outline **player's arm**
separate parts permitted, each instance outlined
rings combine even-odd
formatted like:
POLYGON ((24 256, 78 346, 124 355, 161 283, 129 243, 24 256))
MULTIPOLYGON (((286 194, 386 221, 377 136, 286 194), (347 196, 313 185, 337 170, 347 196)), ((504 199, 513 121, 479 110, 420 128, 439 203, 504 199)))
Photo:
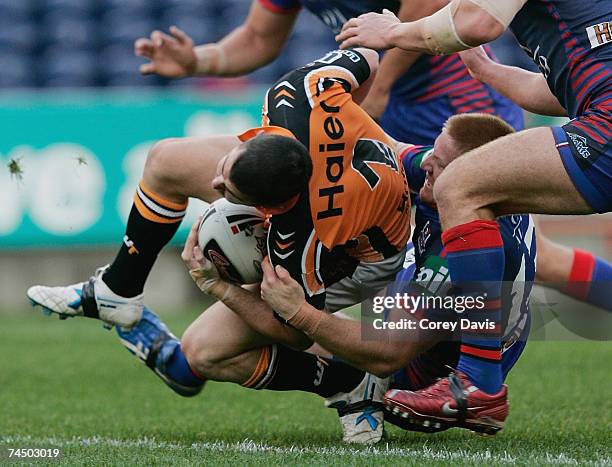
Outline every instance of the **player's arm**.
MULTIPOLYGON (((361 105, 368 114, 377 120, 384 112, 388 102, 391 89, 394 84, 416 61, 422 54, 418 52, 411 52, 397 48, 394 48, 387 51, 381 60, 376 77, 366 98, 361 105)), ((397 15, 399 19, 403 22, 415 21, 431 14, 448 4, 448 0, 432 0, 425 2, 416 2, 413 0, 403 0, 397 15)))
POLYGON ((220 300, 257 332, 295 350, 304 350, 308 348, 312 345, 312 340, 299 330, 286 325, 274 317, 272 308, 257 295, 253 292, 232 284, 227 284, 228 290, 210 294, 220 300))
POLYGON ((452 0, 449 4, 435 13, 419 20, 403 23, 390 11, 384 10, 383 14, 368 13, 347 21, 336 39, 341 42, 341 48, 353 47, 358 45, 377 49, 385 49, 396 47, 415 52, 434 54, 447 54, 471 48, 492 41, 501 35, 527 0, 452 0))
POLYGON ((140 70, 143 74, 155 73, 166 77, 175 78, 198 75, 235 76, 251 72, 274 60, 280 53, 294 24, 298 11, 290 10, 286 12, 274 11, 266 7, 258 0, 254 0, 247 18, 243 24, 216 43, 195 46, 191 38, 185 33, 174 26, 170 28, 170 35, 159 31, 154 31, 149 38, 138 39, 135 43, 135 54, 150 59, 150 63, 142 64, 140 70))
POLYGON ((532 72, 516 67, 503 65, 491 60, 482 48, 478 47, 459 54, 473 77, 487 84, 514 102, 527 111, 539 114, 555 116, 567 116, 567 111, 561 105, 550 89, 544 75, 532 72))
POLYGON ((333 94, 338 94, 338 87, 321 91, 319 87, 319 81, 323 79, 342 80, 344 92, 351 92, 353 101, 359 104, 366 97, 377 72, 379 59, 377 51, 365 48, 355 48, 347 51, 334 50, 304 67, 298 68, 289 76, 289 80, 295 80, 294 84, 305 87, 310 90, 310 100, 315 101, 324 101, 333 94))
POLYGON ((371 49, 363 48, 356 48, 355 50, 359 52, 365 59, 370 70, 368 78, 357 87, 353 87, 351 90, 353 101, 361 105, 369 94, 374 83, 375 82, 379 66, 379 57, 377 52, 371 49))
MULTIPOLYGON (((381 377, 387 376, 405 365, 409 361, 432 344, 431 340, 421 340, 416 338, 411 341, 405 339, 405 331, 397 331, 397 336, 386 332, 383 339, 363 340, 361 322, 344 319, 331 315, 323 310, 318 310, 305 301, 303 289, 290 275, 285 269, 279 266, 274 269, 267 260, 261 264, 265 274, 261 286, 262 298, 282 316, 289 324, 307 335, 323 348, 352 365, 381 377)), ((400 318, 399 314, 393 318, 400 318)))
POLYGON ((429 146, 422 146, 399 142, 387 135, 395 145, 395 151, 400 157, 401 162, 404 168, 405 175, 411 192, 417 194, 425 182, 426 172, 421 168, 421 164, 424 159, 432 154, 433 148, 429 146))

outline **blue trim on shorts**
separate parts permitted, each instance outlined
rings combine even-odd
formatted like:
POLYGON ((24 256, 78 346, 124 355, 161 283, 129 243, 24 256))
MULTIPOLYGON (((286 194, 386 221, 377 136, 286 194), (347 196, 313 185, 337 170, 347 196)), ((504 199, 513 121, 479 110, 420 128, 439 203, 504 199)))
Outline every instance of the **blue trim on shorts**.
POLYGON ((608 201, 592 183, 577 163, 570 147, 570 142, 564 128, 560 127, 551 127, 553 135, 560 155, 566 171, 576 188, 582 196, 593 209, 595 211, 599 213, 609 212, 608 201), (567 144, 560 147, 557 145, 565 143, 567 144))

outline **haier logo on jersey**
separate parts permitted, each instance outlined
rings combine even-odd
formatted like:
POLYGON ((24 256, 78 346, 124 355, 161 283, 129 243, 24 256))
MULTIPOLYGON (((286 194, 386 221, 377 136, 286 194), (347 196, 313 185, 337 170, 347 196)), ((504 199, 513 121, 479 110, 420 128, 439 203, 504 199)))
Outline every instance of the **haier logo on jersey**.
POLYGON ((602 46, 608 43, 612 42, 612 22, 604 22, 599 24, 591 26, 586 28, 586 30, 592 49, 602 46))
POLYGON ((589 151, 587 140, 585 137, 572 133, 568 132, 567 134, 571 139, 577 151, 584 159, 588 159, 591 155, 589 151))

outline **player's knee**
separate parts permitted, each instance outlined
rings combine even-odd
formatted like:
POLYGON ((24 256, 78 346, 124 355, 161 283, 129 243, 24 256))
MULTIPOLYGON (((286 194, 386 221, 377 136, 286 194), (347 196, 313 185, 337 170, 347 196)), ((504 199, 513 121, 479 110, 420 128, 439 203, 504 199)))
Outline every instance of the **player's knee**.
POLYGON ((174 171, 173 168, 176 164, 176 157, 173 156, 177 140, 176 138, 168 138, 156 142, 149 151, 145 165, 144 171, 144 175, 146 179, 158 185, 175 182, 173 175, 174 171))
POLYGON ((462 184, 457 182, 452 173, 447 169, 439 175, 435 182, 433 192, 437 207, 442 211, 453 206, 459 200, 464 200, 464 193, 462 193, 462 184))
MULTIPOLYGON (((407 366, 410 360, 416 356, 416 353, 412 350, 412 346, 408 345, 401 347, 398 345, 388 346, 390 351, 385 355, 371 361, 370 366, 367 370, 376 376, 381 378, 385 378, 392 375, 399 370, 407 366)), ((402 344, 406 344, 404 341, 402 344)))
POLYGON ((209 379, 215 380, 225 358, 218 350, 218 346, 214 345, 211 340, 208 339, 200 333, 192 332, 188 329, 183 336, 181 340, 181 349, 187 361, 192 368, 209 379))
POLYGON ((378 362, 373 362, 371 368, 368 369, 369 372, 377 377, 382 378, 386 378, 390 376, 396 372, 399 368, 399 366, 396 366, 397 362, 383 361, 378 362))

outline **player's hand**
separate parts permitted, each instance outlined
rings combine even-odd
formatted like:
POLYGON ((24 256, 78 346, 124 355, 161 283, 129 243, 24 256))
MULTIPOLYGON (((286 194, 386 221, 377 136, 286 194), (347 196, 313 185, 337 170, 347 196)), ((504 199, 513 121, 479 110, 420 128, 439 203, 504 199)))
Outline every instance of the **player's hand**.
POLYGON ((152 74, 157 74, 169 78, 177 78, 189 76, 195 73, 197 66, 197 58, 194 48, 193 40, 184 32, 175 26, 171 26, 169 31, 170 35, 157 30, 152 32, 149 38, 141 38, 136 40, 134 44, 134 53, 138 56, 146 57, 150 62, 140 65, 140 71, 143 75, 152 74))
POLYGON ((274 269, 267 256, 262 263, 262 269, 264 274, 261 286, 261 298, 277 313, 287 321, 294 317, 305 302, 305 296, 302 287, 290 275, 288 271, 278 264, 274 269))
POLYGON ((382 14, 374 13, 367 13, 351 19, 345 23, 340 33, 335 37, 336 41, 340 42, 340 48, 344 49, 357 46, 360 46, 378 50, 386 49, 392 46, 387 40, 384 32, 390 31, 395 26, 401 22, 391 11, 384 9, 382 14))
POLYGON ((200 290, 219 299, 224 296, 230 284, 222 280, 218 271, 212 262, 205 258, 201 249, 198 245, 198 230, 201 219, 200 216, 193 225, 187 238, 181 257, 188 269, 190 275, 200 290))
POLYGON ((488 66, 496 64, 487 54, 483 47, 482 46, 460 52, 458 52, 461 59, 466 66, 471 76, 476 79, 481 80, 484 72, 488 66))
POLYGON ((380 89, 375 86, 373 86, 370 90, 365 98, 360 105, 373 119, 379 121, 385 110, 388 104, 390 94, 388 91, 380 89))

